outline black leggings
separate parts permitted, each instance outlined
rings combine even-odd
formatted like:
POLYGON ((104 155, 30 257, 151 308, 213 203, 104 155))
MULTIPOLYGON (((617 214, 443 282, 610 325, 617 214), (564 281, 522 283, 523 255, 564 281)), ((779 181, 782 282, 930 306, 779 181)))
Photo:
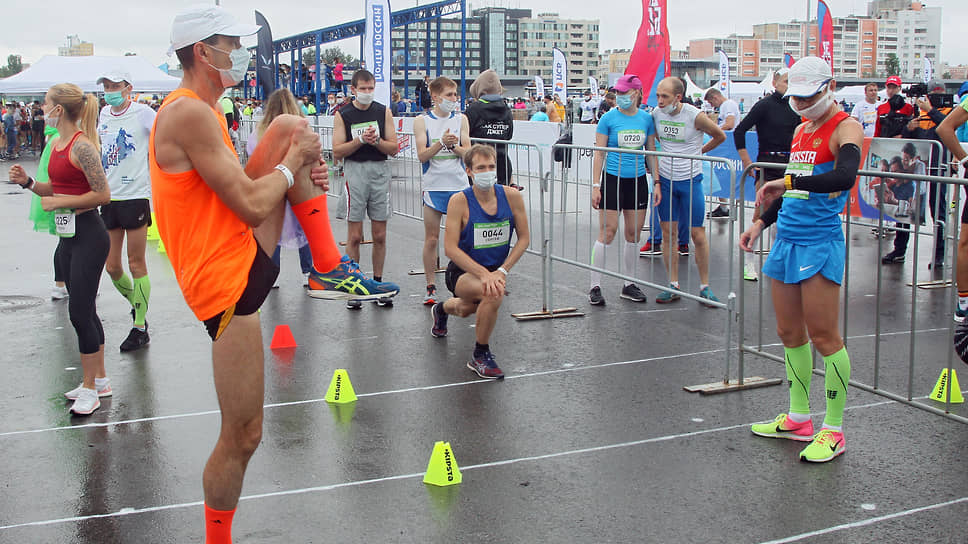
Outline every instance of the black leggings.
POLYGON ((110 247, 110 239, 100 215, 94 210, 75 216, 75 236, 68 238, 61 238, 54 255, 55 268, 67 274, 64 278, 69 295, 68 301, 70 319, 78 337, 80 354, 92 354, 97 352, 104 343, 104 335, 101 322, 96 313, 95 305, 100 279, 110 247))

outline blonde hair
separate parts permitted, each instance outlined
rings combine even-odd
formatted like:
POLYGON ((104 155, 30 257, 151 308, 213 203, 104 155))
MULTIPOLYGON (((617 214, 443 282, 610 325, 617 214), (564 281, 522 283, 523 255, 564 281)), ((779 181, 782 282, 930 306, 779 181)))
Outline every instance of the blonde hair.
POLYGON ((76 124, 99 152, 101 147, 97 129, 97 125, 100 106, 97 98, 92 94, 85 95, 80 87, 71 83, 62 83, 52 86, 47 93, 47 98, 50 102, 63 108, 68 119, 76 124))
POLYGON ((273 120, 280 115, 285 114, 290 114, 302 117, 303 115, 302 110, 298 105, 294 96, 288 89, 280 88, 271 93, 265 104, 263 117, 260 121, 257 127, 257 131, 260 137, 264 134, 273 120))
POLYGON ((475 160, 478 156, 491 158, 496 160, 496 152, 494 148, 489 145, 481 144, 474 144, 464 155, 463 160, 468 170, 473 168, 475 160))

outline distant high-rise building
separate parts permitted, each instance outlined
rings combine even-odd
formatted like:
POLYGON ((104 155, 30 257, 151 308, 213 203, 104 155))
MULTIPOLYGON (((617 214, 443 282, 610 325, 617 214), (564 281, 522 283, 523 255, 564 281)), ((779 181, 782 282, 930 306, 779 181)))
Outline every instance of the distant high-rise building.
MULTIPOLYGON (((901 76, 906 79, 916 79, 920 74, 924 57, 929 58, 936 66, 939 62, 941 35, 941 8, 924 6, 922 2, 907 0, 873 0, 868 4, 868 16, 834 17, 834 77, 869 78, 886 76, 887 60, 892 53, 897 56, 901 76)), ((722 49, 729 57, 732 77, 761 78, 769 71, 782 68, 783 53, 789 53, 798 59, 804 56, 817 54, 818 29, 816 20, 755 24, 751 36, 732 35, 725 38, 709 38, 690 41, 689 54, 692 59, 710 58, 722 49)))
POLYGON ((599 76, 599 19, 575 20, 562 18, 556 13, 544 13, 532 18, 524 18, 519 21, 519 47, 521 58, 519 74, 529 76, 537 75, 551 82, 552 49, 557 47, 564 53, 568 68, 568 87, 573 88, 588 87, 588 76, 599 76))
POLYGON ((69 35, 67 38, 67 45, 58 47, 58 56, 94 56, 94 44, 90 42, 86 42, 79 39, 78 35, 69 35))

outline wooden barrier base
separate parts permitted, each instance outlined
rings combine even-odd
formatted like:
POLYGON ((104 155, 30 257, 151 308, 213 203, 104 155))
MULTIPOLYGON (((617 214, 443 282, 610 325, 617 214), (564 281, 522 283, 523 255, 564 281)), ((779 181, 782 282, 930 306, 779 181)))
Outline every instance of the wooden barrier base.
POLYGON ((515 313, 511 316, 519 321, 525 321, 545 319, 565 318, 574 317, 584 317, 584 313, 580 312, 574 307, 554 309, 549 311, 545 310, 534 312, 515 313))
MULTIPOLYGON (((921 289, 941 289, 946 288, 952 284, 951 280, 931 280, 933 281, 919 282, 917 283, 917 287, 921 289)), ((906 285, 909 286, 913 286, 912 282, 907 282, 906 285)))
POLYGON ((744 379, 744 383, 740 385, 737 380, 731 380, 727 382, 722 381, 692 386, 684 386, 683 389, 691 393, 698 392, 704 395, 717 394, 721 393, 778 385, 784 381, 779 378, 769 379, 755 376, 744 379))
MULTIPOLYGON (((423 275, 425 271, 413 269, 408 272, 408 275, 414 276, 415 275, 423 275)), ((446 272, 446 268, 439 268, 435 270, 435 273, 444 273, 446 272)))

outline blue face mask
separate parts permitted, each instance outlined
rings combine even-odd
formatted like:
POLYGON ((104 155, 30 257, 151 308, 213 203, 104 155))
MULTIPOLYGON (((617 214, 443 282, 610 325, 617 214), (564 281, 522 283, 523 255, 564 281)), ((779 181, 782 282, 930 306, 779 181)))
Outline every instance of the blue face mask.
POLYGON ((633 100, 631 95, 616 95, 616 103, 620 109, 631 109, 633 106, 633 100))
POLYGON ((111 106, 118 107, 124 104, 125 99, 121 91, 117 92, 105 92, 104 95, 105 102, 111 106))

